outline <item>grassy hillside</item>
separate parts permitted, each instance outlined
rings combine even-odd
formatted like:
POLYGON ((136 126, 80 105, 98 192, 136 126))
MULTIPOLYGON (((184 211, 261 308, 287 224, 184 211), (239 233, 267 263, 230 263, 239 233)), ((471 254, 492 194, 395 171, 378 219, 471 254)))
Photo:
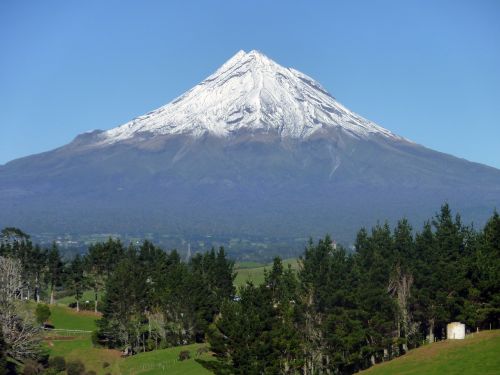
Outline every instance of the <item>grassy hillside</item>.
MULTIPOLYGON (((56 300, 58 304, 62 304, 67 305, 76 302, 74 295, 69 295, 71 296, 66 296, 61 298, 57 298, 56 300)), ((94 293, 95 292, 91 290, 87 290, 85 291, 84 291, 80 301, 89 301, 93 302, 95 297, 94 293)), ((103 293, 99 293, 99 298, 101 298, 103 293)))
MULTIPOLYGON (((206 353, 198 354, 198 350, 206 345, 197 344, 177 347, 139 354, 126 358, 122 358, 120 351, 93 347, 90 334, 82 333, 77 333, 67 332, 52 332, 47 334, 44 341, 51 357, 60 356, 64 357, 67 362, 79 360, 84 364, 87 371, 92 370, 99 374, 110 374, 114 375, 123 374, 133 375, 138 374, 151 375, 168 373, 173 374, 207 374, 211 373, 195 360, 197 359, 210 360, 211 356, 206 353), (190 351, 190 360, 178 361, 180 351, 190 351)), ((51 306, 51 321, 55 328, 61 329, 90 331, 95 329, 95 322, 98 316, 90 312, 77 312, 64 306, 51 306)))
MULTIPOLYGON (((242 262, 235 265, 235 270, 237 274, 234 284, 238 288, 242 286, 247 282, 250 281, 257 285, 264 283, 264 270, 270 270, 272 266, 272 263, 265 264, 261 264, 254 262, 242 262)), ((288 267, 288 264, 290 264, 294 270, 298 269, 298 259, 287 259, 283 261, 284 267, 288 267)))
POLYGON ((371 375, 414 375, 418 374, 435 375, 447 374, 472 375, 491 375, 500 373, 500 330, 494 331, 485 331, 468 337, 464 340, 454 340, 438 342, 418 348, 399 358, 382 364, 379 364, 361 373, 371 375))
POLYGON ((178 374, 195 375, 211 374, 211 372, 202 367, 195 359, 201 359, 205 360, 210 359, 210 354, 205 354, 197 355, 197 350, 204 346, 199 344, 189 345, 144 353, 133 356, 119 362, 119 367, 120 373, 125 375, 132 374, 142 374, 146 375, 163 374, 167 373, 174 375, 178 374), (189 351, 191 358, 184 361, 178 361, 180 351, 189 351))

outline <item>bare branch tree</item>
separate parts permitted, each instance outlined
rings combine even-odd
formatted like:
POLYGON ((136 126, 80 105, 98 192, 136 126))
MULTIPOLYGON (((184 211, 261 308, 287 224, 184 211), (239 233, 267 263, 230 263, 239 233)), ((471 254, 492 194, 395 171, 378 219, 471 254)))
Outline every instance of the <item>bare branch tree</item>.
POLYGON ((36 359, 40 353, 41 329, 36 325, 33 313, 25 303, 19 299, 22 286, 22 268, 19 260, 4 257, 0 257, 0 328, 1 328, 8 347, 7 355, 20 361, 30 358, 36 359))
POLYGON ((0 257, 0 304, 2 305, 19 297, 22 286, 22 269, 21 262, 17 259, 8 258, 4 257, 0 257))
POLYGON ((387 290, 395 299, 398 307, 398 330, 399 337, 403 337, 407 340, 403 345, 403 349, 406 353, 408 349, 407 344, 408 337, 414 333, 416 327, 413 323, 409 305, 409 301, 411 293, 411 289, 414 280, 412 274, 403 272, 400 265, 397 263, 393 274, 389 281, 389 284, 387 290))

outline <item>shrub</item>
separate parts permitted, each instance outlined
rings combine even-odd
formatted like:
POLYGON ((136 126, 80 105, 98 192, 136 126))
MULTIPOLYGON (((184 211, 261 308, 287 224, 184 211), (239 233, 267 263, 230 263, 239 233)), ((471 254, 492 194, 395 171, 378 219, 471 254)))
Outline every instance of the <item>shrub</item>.
POLYGON ((198 348, 196 352, 196 356, 200 356, 206 353, 208 353, 209 350, 208 347, 204 346, 199 348, 198 348))
POLYGON ((37 304, 37 306, 35 312, 37 322, 41 325, 48 320, 51 314, 49 306, 44 304, 37 304))
POLYGON ((186 360, 190 358, 190 352, 188 351, 181 351, 179 354, 179 360, 182 361, 186 360))
POLYGON ((94 347, 101 347, 102 345, 102 341, 98 331, 97 332, 96 330, 92 332, 91 337, 91 341, 94 347))
POLYGON ((23 372, 24 375, 36 375, 41 374, 43 370, 43 366, 42 366, 38 363, 36 361, 30 360, 26 362, 25 361, 23 372))
POLYGON ((49 359, 49 366, 59 372, 64 371, 66 368, 66 362, 64 358, 60 356, 56 356, 49 359))
POLYGON ((66 368, 67 375, 83 375, 85 372, 85 367, 83 363, 81 361, 77 360, 72 362, 67 363, 66 368))
POLYGON ((110 366, 110 363, 106 361, 104 363, 103 361, 102 368, 106 368, 110 366))

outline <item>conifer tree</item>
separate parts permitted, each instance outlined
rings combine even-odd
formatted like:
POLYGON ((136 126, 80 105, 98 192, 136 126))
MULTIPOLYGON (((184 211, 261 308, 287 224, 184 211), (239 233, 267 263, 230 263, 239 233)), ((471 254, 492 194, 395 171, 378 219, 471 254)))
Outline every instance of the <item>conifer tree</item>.
POLYGON ((69 265, 67 276, 68 286, 70 290, 72 290, 76 300, 76 311, 80 311, 80 301, 84 291, 87 285, 87 281, 84 272, 84 263, 80 255, 78 253, 69 265))
POLYGON ((104 287, 107 279, 108 279, 118 263, 122 258, 124 254, 124 249, 121 241, 110 238, 104 243, 97 243, 90 246, 84 260, 86 272, 89 277, 89 281, 94 291, 94 311, 97 313, 100 294, 104 287))
POLYGON ((62 280, 63 274, 63 269, 64 265, 62 260, 60 254, 59 250, 57 246, 54 241, 51 248, 48 253, 47 270, 47 282, 49 286, 50 290, 50 303, 51 305, 55 303, 55 288, 60 285, 62 280))

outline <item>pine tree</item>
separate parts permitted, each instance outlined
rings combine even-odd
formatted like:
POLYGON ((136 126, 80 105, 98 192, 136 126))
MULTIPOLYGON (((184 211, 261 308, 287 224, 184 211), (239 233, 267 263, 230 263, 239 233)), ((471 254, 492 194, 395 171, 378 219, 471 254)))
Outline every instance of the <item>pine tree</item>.
POLYGON ((94 311, 97 312, 98 308, 99 294, 103 289, 106 282, 123 256, 125 251, 121 242, 110 238, 104 243, 97 243, 90 246, 85 257, 85 265, 86 271, 89 277, 89 281, 94 291, 94 311))
POLYGON ((213 274, 212 278, 214 279, 214 287, 217 297, 217 302, 220 306, 223 300, 234 297, 235 293, 234 280, 236 276, 234 269, 234 262, 229 260, 226 255, 224 248, 220 246, 220 248, 216 255, 212 272, 213 274))
POLYGON ((464 241, 464 229, 461 223, 460 217, 457 215, 454 221, 448 204, 444 204, 441 208, 440 212, 433 221, 433 225, 435 228, 435 243, 437 254, 437 264, 438 268, 435 271, 439 276, 435 278, 436 285, 434 286, 437 292, 435 297, 436 315, 436 324, 440 328, 439 337, 444 337, 444 333, 446 324, 457 319, 463 313, 464 299, 467 293, 466 276, 464 241))
POLYGON ((57 246, 54 242, 48 254, 48 258, 47 265, 48 268, 47 273, 47 283, 49 284, 50 292, 50 303, 51 305, 55 303, 55 288, 61 284, 63 273, 63 269, 64 265, 61 258, 59 250, 57 246))
POLYGON ((492 216, 487 222, 482 232, 478 237, 476 249, 471 264, 470 275, 476 294, 470 297, 475 297, 473 310, 474 309, 476 321, 476 326, 482 326, 482 328, 500 328, 500 214, 495 210, 492 216))
POLYGON ((68 268, 67 277, 68 285, 70 289, 74 294, 76 301, 76 311, 80 311, 80 301, 84 291, 87 286, 87 281, 84 272, 84 263, 80 255, 77 254, 70 264, 68 268))
POLYGON ((267 288, 254 286, 250 284, 240 289, 241 301, 225 301, 222 306, 221 315, 216 321, 210 335, 211 350, 219 361, 217 373, 249 374, 272 373, 278 373, 280 366, 279 353, 273 349, 273 328, 276 316, 267 288))

